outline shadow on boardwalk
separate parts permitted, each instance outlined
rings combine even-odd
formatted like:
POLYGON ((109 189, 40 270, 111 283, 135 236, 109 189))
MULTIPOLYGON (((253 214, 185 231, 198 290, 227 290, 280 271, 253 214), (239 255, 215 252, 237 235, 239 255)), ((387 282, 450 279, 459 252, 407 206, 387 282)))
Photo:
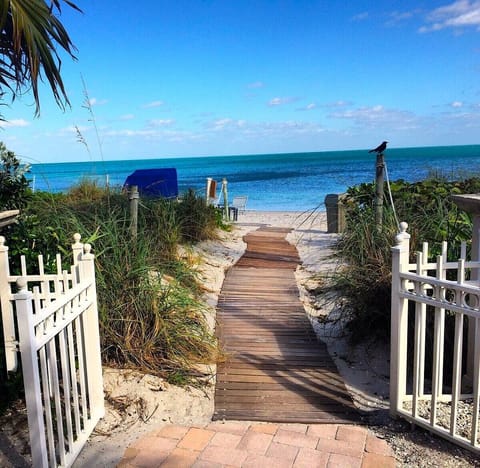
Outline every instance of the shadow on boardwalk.
POLYGON ((214 419, 256 420, 273 422, 338 423, 359 421, 360 417, 330 356, 324 343, 318 341, 300 301, 294 273, 300 261, 296 249, 284 239, 289 229, 263 227, 246 236, 247 249, 244 255, 227 274, 218 303, 218 336, 228 358, 217 367, 217 376, 214 419))

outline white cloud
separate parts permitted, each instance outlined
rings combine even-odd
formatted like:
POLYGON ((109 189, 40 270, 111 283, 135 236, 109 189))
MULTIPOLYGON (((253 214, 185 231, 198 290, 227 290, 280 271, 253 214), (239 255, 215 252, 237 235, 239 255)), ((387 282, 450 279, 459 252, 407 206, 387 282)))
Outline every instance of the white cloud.
POLYGON ((316 103, 311 103, 303 107, 297 109, 295 110, 302 111, 307 111, 316 109, 318 107, 316 103))
POLYGON ((153 119, 149 121, 149 126, 152 127, 164 127, 173 125, 175 122, 175 120, 173 119, 153 119))
POLYGON ((30 125, 30 122, 27 121, 23 119, 11 119, 13 120, 4 121, 0 121, 0 127, 6 128, 21 127, 25 127, 30 125))
POLYGON ((135 118, 134 114, 125 114, 121 116, 120 115, 119 120, 124 121, 133 120, 135 118))
POLYGON ((350 109, 343 111, 338 111, 330 114, 330 117, 350 120, 355 124, 362 127, 373 127, 390 126, 395 125, 398 130, 417 127, 417 118, 413 113, 405 111, 393 109, 387 109, 381 105, 375 105, 377 106, 366 107, 362 107, 355 109, 350 109))
POLYGON ((105 99, 100 100, 94 97, 89 99, 88 100, 88 105, 93 107, 94 106, 99 105, 103 105, 107 103, 108 101, 105 99))
POLYGON ((360 13, 355 15, 350 19, 353 21, 363 21, 369 18, 369 13, 367 12, 362 12, 360 13))
POLYGON ((270 100, 267 105, 271 107, 273 107, 290 103, 295 101, 296 99, 297 98, 289 97, 275 97, 270 100))
POLYGON ((428 25, 422 27, 418 30, 423 33, 427 32, 436 31, 447 28, 458 28, 475 26, 480 28, 480 0, 458 0, 450 4, 433 10, 427 15, 426 22, 427 20, 428 25))
POLYGON ((351 102, 344 100, 339 100, 337 101, 325 104, 324 107, 333 108, 340 108, 348 106, 352 104, 351 102))
POLYGON ((450 104, 452 108, 461 108, 463 106, 463 102, 459 101, 455 101, 450 104))
POLYGON ((264 87, 264 83, 260 81, 256 81, 256 82, 251 83, 246 86, 251 89, 260 88, 264 87))
POLYGON ((142 107, 145 108, 154 108, 159 107, 163 105, 164 105, 164 101, 158 100, 157 101, 153 101, 149 103, 143 105, 142 107))

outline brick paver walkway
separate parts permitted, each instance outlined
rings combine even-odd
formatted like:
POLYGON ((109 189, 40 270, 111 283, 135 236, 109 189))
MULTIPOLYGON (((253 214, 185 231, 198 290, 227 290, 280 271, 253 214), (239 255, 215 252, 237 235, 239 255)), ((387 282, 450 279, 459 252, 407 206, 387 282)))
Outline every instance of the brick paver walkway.
POLYGON ((338 468, 356 467, 361 468, 395 468, 395 461, 392 451, 384 440, 379 439, 364 427, 332 424, 286 424, 258 423, 227 421, 226 423, 214 422, 205 427, 188 427, 173 425, 166 426, 152 432, 127 449, 118 466, 122 468, 184 467, 201 468, 239 467, 266 468, 313 468, 317 467, 338 468))

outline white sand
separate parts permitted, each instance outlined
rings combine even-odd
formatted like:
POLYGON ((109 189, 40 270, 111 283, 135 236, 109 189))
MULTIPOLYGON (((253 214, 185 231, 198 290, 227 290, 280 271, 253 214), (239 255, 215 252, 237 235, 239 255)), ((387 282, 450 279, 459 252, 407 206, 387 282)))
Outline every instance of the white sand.
MULTIPOLYGON (((209 422, 213 413, 214 367, 211 383, 205 390, 177 388, 153 376, 146 376, 130 371, 104 370, 105 390, 110 399, 123 407, 120 412, 111 405, 107 405, 107 413, 75 463, 74 467, 114 467, 121 458, 126 448, 141 436, 165 424, 203 425, 209 422)), ((222 234, 222 240, 203 243, 192 251, 183 252, 197 267, 201 273, 205 290, 205 299, 211 307, 209 323, 214 324, 214 309, 223 282, 225 271, 243 254, 245 247, 241 237, 263 225, 293 228, 287 239, 296 245, 303 263, 296 274, 301 296, 307 310, 312 316, 325 315, 331 312, 333 304, 317 304, 315 308, 311 307, 312 300, 304 286, 312 288, 310 277, 315 274, 327 274, 337 266, 330 257, 332 244, 336 239, 336 234, 326 234, 326 213, 264 212, 247 211, 240 214, 232 232, 222 234)), ((318 334, 326 341, 330 351, 356 402, 362 408, 381 408, 383 399, 387 395, 388 385, 385 353, 376 353, 377 363, 364 347, 350 350, 344 337, 338 337, 334 326, 319 326, 313 316, 312 321, 318 334)))

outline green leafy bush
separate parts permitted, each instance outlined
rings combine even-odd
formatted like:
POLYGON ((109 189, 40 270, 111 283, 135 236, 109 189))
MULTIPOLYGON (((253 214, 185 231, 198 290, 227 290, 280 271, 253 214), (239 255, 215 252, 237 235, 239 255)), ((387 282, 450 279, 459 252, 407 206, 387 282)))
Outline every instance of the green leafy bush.
MULTIPOLYGON (((410 183, 400 180, 391 183, 391 187, 397 220, 393 208, 387 200, 384 201, 384 221, 381 229, 376 229, 374 204, 375 190, 374 184, 362 184, 348 189, 345 202, 346 212, 346 229, 337 247, 337 252, 345 266, 334 277, 334 287, 339 290, 344 301, 342 316, 348 320, 353 340, 372 338, 388 341, 390 336, 391 257, 391 247, 394 243, 394 238, 398 230, 397 221, 406 221, 409 225, 408 231, 411 236, 411 254, 421 249, 421 243, 428 242, 432 256, 439 255, 442 241, 447 241, 453 246, 459 246, 461 241, 470 241, 472 233, 472 220, 468 214, 459 210, 449 196, 455 194, 480 192, 480 179, 474 178, 458 181, 448 181, 442 178, 410 183)), ((456 260, 458 252, 451 250, 449 260, 456 260)))

